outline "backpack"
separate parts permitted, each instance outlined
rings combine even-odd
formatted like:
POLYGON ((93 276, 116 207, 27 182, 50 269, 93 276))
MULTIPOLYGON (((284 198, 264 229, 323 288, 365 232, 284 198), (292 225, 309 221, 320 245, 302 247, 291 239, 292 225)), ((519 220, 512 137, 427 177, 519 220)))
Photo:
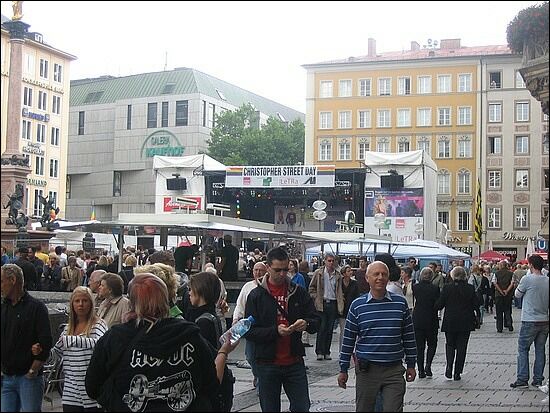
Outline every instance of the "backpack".
MULTIPOLYGON (((232 372, 226 364, 224 368, 223 378, 220 384, 215 398, 212 399, 212 407, 214 411, 230 412, 233 404, 235 378, 232 372)), ((221 335, 221 324, 218 318, 211 313, 205 312, 195 319, 195 324, 201 319, 207 319, 214 323, 217 340, 221 335)), ((214 354, 216 353, 217 349, 213 347, 211 343, 209 344, 214 354)))

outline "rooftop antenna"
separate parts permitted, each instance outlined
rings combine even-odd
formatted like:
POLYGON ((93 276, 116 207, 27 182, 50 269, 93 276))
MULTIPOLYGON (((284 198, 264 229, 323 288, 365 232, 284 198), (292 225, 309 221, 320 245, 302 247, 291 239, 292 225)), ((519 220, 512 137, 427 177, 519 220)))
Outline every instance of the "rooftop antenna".
POLYGON ((165 51, 165 58, 164 71, 168 70, 167 69, 167 67, 168 53, 169 52, 165 51))

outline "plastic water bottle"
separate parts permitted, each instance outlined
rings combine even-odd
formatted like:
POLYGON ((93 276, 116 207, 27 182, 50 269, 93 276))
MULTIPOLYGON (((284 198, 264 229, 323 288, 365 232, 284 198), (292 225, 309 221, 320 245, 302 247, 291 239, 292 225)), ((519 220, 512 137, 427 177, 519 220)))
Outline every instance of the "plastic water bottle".
POLYGON ((241 319, 228 330, 220 337, 220 343, 224 344, 228 339, 232 345, 238 340, 250 329, 252 325, 255 321, 252 315, 247 318, 241 319))

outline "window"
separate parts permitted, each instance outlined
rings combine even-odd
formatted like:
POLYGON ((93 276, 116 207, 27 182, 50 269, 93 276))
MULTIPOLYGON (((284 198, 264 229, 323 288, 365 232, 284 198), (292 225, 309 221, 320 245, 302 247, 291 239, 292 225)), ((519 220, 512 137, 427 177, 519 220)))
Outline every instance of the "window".
POLYGON ((157 126, 157 108, 158 104, 156 103, 148 103, 147 120, 147 128, 156 128, 157 126))
POLYGON ((24 67, 24 72, 29 75, 33 77, 35 76, 35 60, 34 56, 29 54, 25 54, 24 67))
POLYGON ((162 102, 161 109, 161 127, 168 127, 168 118, 169 102, 162 102))
POLYGON ((550 169, 546 168, 544 168, 542 172, 542 182, 543 186, 542 187, 543 190, 548 190, 550 187, 549 173, 550 169))
POLYGON ((489 81, 490 89, 499 89, 502 87, 501 78, 501 72, 499 71, 497 72, 489 72, 489 81))
POLYGON ((188 100, 185 100, 181 101, 176 101, 176 113, 175 126, 188 126, 188 100))
POLYGON ((56 127, 52 127, 51 130, 51 135, 50 144, 54 146, 59 146, 60 140, 60 129, 56 127))
POLYGON ((545 222, 548 218, 549 210, 549 205, 547 204, 541 206, 541 222, 545 222))
POLYGON ((489 170, 488 173, 488 189, 496 189, 500 190, 501 189, 502 181, 502 171, 500 170, 489 170))
POLYGON ((516 71, 515 82, 515 88, 525 88, 526 86, 525 82, 520 72, 518 71, 516 71))
POLYGON ((339 97, 348 97, 352 96, 352 80, 340 80, 339 83, 339 97))
POLYGON ((488 228, 491 229, 500 229, 501 227, 501 207, 489 207, 488 210, 488 228))
POLYGON ((457 157, 460 158, 471 158, 472 156, 472 139, 470 135, 462 135, 458 137, 458 152, 457 157))
POLYGON ((48 199, 52 201, 53 201, 53 205, 56 206, 57 204, 57 191, 49 191, 48 196, 49 197, 48 199))
POLYGON ((438 211, 438 221, 448 226, 449 226, 449 212, 447 211, 438 211))
POLYGON ((416 149, 419 150, 424 150, 427 154, 431 156, 431 138, 428 136, 418 136, 417 138, 416 145, 416 149))
POLYGON ((451 108, 447 107, 445 108, 438 108, 438 125, 441 126, 450 126, 451 124, 451 108))
POLYGON ((351 128, 351 111, 343 111, 339 112, 339 128, 343 128, 348 129, 346 128, 351 128))
POLYGON ((29 140, 31 140, 32 124, 30 121, 24 120, 22 122, 22 139, 29 140))
POLYGON ((417 126, 431 126, 431 108, 419 108, 417 111, 417 126))
POLYGON ((450 144, 450 138, 447 136, 440 136, 442 137, 438 137, 438 158, 449 158, 451 157, 450 144))
POLYGON ((80 111, 79 113, 78 126, 78 135, 84 135, 85 116, 85 112, 84 111, 80 111))
POLYGON ((38 109, 40 109, 46 111, 47 109, 47 93, 42 91, 39 91, 38 105, 38 109))
POLYGON ((48 61, 44 59, 40 59, 40 77, 47 79, 48 77, 48 61))
POLYGON ((411 113, 410 109, 398 109, 397 112, 398 117, 397 124, 398 127, 410 127, 411 125, 411 113))
POLYGON ((370 150, 370 142, 366 141, 366 139, 364 138, 358 142, 358 159, 360 160, 364 160, 366 156, 366 152, 370 150))
POLYGON ((516 175, 515 184, 515 188, 516 190, 527 189, 529 188, 529 170, 525 169, 517 169, 515 175, 516 175))
POLYGON ((52 105, 52 112, 56 114, 60 114, 61 110, 61 97, 59 96, 53 96, 52 105))
POLYGON ((515 103, 516 115, 516 122, 529 122, 529 102, 517 102, 515 103))
POLYGON ((43 205, 40 201, 40 197, 43 196, 43 190, 38 189, 34 189, 34 202, 33 215, 37 216, 41 216, 43 212, 43 205))
POLYGON ((60 64, 54 63, 54 70, 53 81, 61 83, 62 81, 62 67, 60 64))
POLYGON ((528 155, 529 153, 529 137, 527 136, 516 136, 515 139, 515 154, 518 155, 528 155))
POLYGON ((402 77, 398 78, 398 94, 401 95, 410 95, 411 93, 411 81, 410 77, 402 77))
POLYGON ((378 91, 379 96, 390 96, 391 94, 391 78, 379 78, 378 81, 378 91))
POLYGON ((359 110, 358 113, 358 128, 370 128, 371 126, 371 111, 369 110, 359 110))
POLYGON ((461 125, 471 125, 472 123, 472 119, 471 114, 472 108, 470 107, 458 107, 458 124, 461 125))
POLYGON ((471 74, 459 74, 458 77, 458 91, 461 92, 471 92, 471 74))
POLYGON ((457 190, 458 194, 470 194, 470 190, 471 174, 468 170, 462 169, 458 172, 457 179, 457 190))
POLYGON ((391 113, 389 109, 379 109, 378 112, 378 117, 377 126, 380 128, 387 128, 391 127, 391 113))
POLYGON ((322 161, 328 161, 332 160, 332 145, 330 141, 326 140, 322 140, 320 143, 319 152, 319 160, 322 161))
POLYGON ((459 211, 458 214, 458 230, 461 231, 470 231, 470 211, 459 211))
POLYGON ((276 112, 277 118, 279 120, 282 122, 287 122, 287 120, 284 116, 284 115, 279 112, 276 112))
POLYGON ((121 172, 119 171, 114 171, 113 174, 113 196, 116 197, 120 197, 121 195, 121 172))
POLYGON ((417 93, 422 94, 426 94, 431 93, 431 76, 419 76, 418 78, 417 93))
POLYGON ((333 82, 331 81, 321 81, 320 84, 320 98, 331 98, 333 95, 332 88, 333 90, 333 82))
POLYGON ((32 107, 32 99, 33 89, 29 87, 24 87, 23 100, 23 105, 27 106, 32 107))
POLYGON ((451 91, 451 75, 442 75, 438 76, 438 93, 450 93, 451 91))
POLYGON ((45 158, 41 156, 36 156, 35 159, 36 159, 35 168, 35 174, 38 175, 43 176, 44 174, 44 168, 45 158))
POLYGON ((449 171, 446 170, 442 170, 438 172, 438 188, 437 193, 440 194, 450 194, 450 175, 449 171))
POLYGON ((49 176, 52 178, 58 178, 58 174, 59 162, 57 159, 50 159, 50 165, 49 176))
POLYGON ((70 199, 71 191, 71 175, 67 175, 66 178, 66 199, 70 199))
POLYGON ((489 136, 488 139, 488 153, 492 155, 500 155, 502 152, 502 137, 500 136, 489 136))
POLYGON ((359 79, 359 96, 365 97, 370 96, 371 96, 371 80, 370 78, 368 79, 359 79))
POLYGON ((36 137, 36 141, 39 143, 45 143, 46 135, 46 125, 42 124, 37 124, 37 127, 36 132, 37 130, 36 137))
POLYGON ((208 110, 207 127, 211 129, 215 126, 215 106, 213 103, 209 103, 208 106, 208 110))
POLYGON ((351 160, 351 144, 348 140, 339 142, 338 147, 339 160, 351 160))
POLYGON ((332 129, 332 112, 321 112, 320 111, 319 116, 320 129, 332 129))
POLYGON ((376 147, 377 152, 384 152, 389 153, 391 150, 390 145, 391 147, 391 138, 387 137, 380 137, 382 138, 377 138, 377 149, 376 147))
POLYGON ((398 137, 398 144, 397 151, 400 152, 406 152, 410 151, 410 138, 408 137, 398 137))
POLYGON ((488 105, 489 117, 489 122, 495 123, 502 122, 502 104, 500 103, 489 103, 488 105))
POLYGON ((529 225, 529 211, 528 207, 522 207, 524 206, 520 207, 515 207, 514 210, 514 229, 528 229, 529 225))
POLYGON ((542 150, 543 154, 548 154, 550 151, 550 144, 549 135, 548 133, 544 133, 541 140, 542 142, 542 150))
POLYGON ((22 154, 23 157, 27 159, 28 162, 28 166, 31 167, 32 167, 31 156, 28 154, 22 154))
POLYGON ((131 130, 132 126, 132 105, 128 105, 127 108, 127 124, 126 126, 127 130, 131 130))

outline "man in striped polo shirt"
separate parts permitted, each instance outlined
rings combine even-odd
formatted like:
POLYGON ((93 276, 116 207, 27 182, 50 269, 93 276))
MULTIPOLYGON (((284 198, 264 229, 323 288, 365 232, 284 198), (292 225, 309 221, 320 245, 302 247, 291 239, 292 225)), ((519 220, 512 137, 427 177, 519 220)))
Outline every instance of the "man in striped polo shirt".
POLYGON ((347 316, 343 341, 340 356, 340 373, 338 377, 338 385, 346 389, 351 356, 355 349, 357 358, 356 371, 356 411, 374 411, 376 395, 381 390, 383 397, 383 411, 403 412, 403 404, 406 387, 403 375, 406 371, 406 381, 411 382, 415 380, 416 346, 412 319, 405 298, 385 290, 389 279, 389 270, 386 264, 377 260, 367 267, 367 277, 370 287, 370 292, 359 297, 352 302, 347 316), (403 367, 403 356, 408 368, 403 367))

